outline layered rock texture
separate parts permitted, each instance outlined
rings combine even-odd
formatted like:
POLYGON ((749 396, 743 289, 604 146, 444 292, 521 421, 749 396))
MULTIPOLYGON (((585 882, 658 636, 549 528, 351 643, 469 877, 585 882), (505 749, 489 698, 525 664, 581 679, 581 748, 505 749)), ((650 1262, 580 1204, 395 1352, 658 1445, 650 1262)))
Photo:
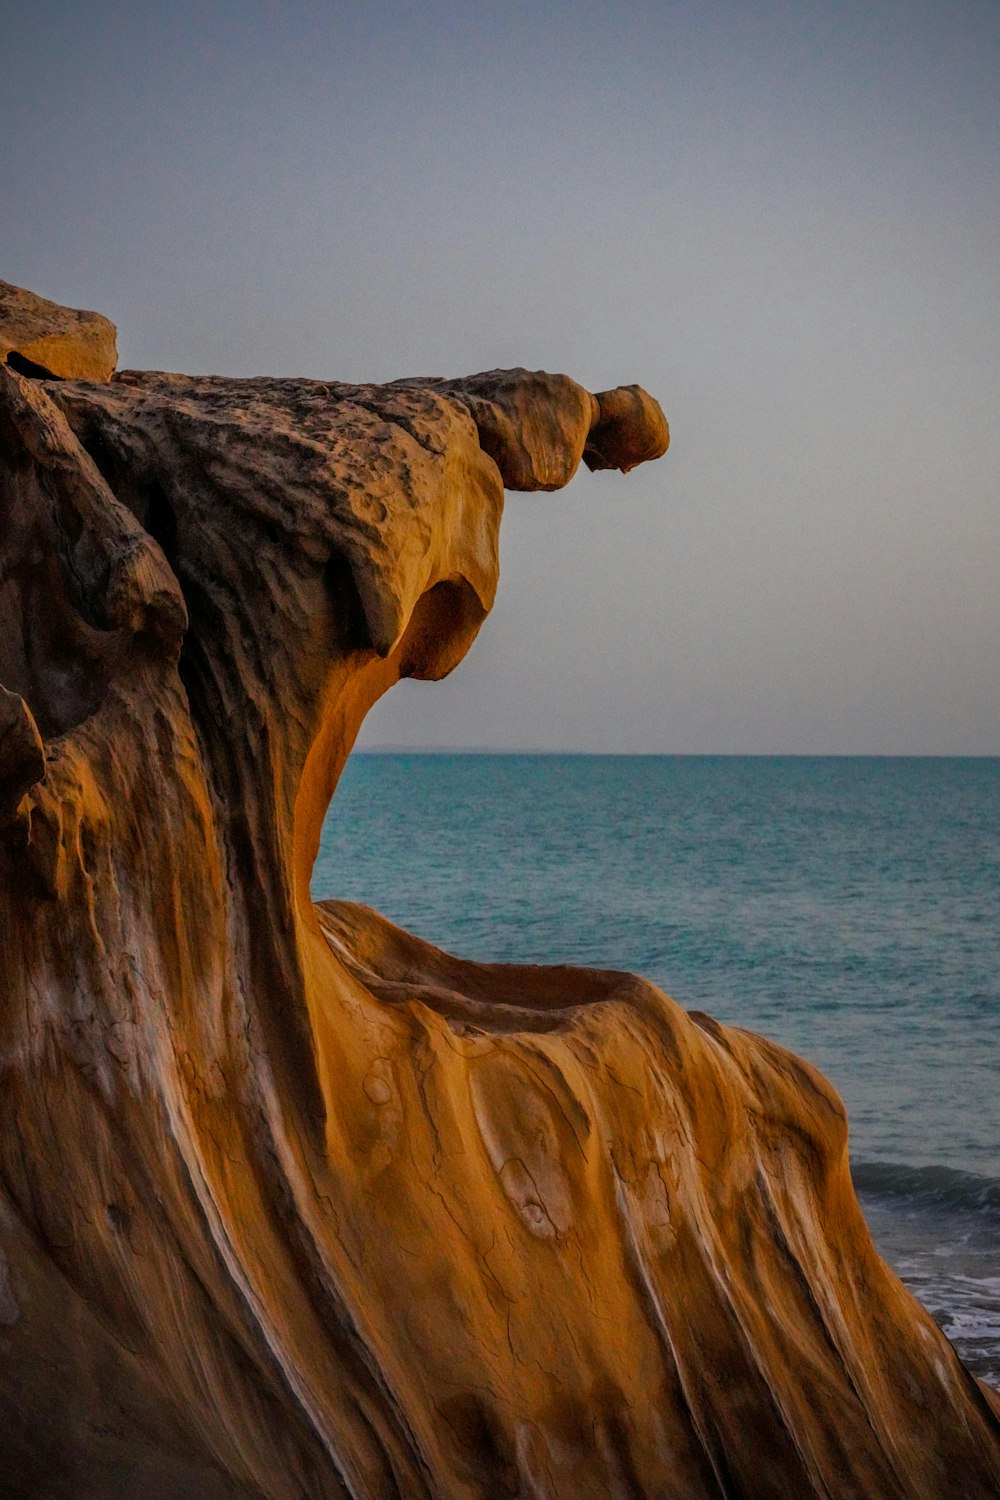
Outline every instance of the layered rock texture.
MULTIPOLYGON (((594 397, 565 377, 516 371, 365 387, 301 380, 231 380, 129 372, 110 380, 42 379, 17 362, 0 369, 0 1068, 0 1494, 20 1500, 307 1500, 530 1500, 994 1497, 1000 1494, 998 1405, 875 1253, 851 1188, 842 1105, 813 1068, 762 1039, 685 1012, 649 983, 617 972, 476 965, 447 956, 355 904, 311 902, 309 876, 328 802, 366 709, 401 676, 440 677, 464 655, 493 601, 503 488, 556 489, 578 466, 625 469, 666 449, 660 407, 635 386, 594 397)), ((51 374, 80 374, 71 350, 43 359, 44 327, 14 349, 51 374)))

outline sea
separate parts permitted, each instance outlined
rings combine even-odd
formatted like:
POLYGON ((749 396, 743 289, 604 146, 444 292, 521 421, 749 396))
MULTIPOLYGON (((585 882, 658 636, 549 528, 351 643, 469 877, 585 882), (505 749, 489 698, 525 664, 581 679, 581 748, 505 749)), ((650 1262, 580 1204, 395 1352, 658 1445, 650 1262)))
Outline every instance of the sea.
POLYGON ((462 957, 491 961, 577 964, 633 971, 650 978, 684 1006, 761 1033, 811 1060, 832 1081, 848 1107, 853 1179, 876 1245, 980 1377, 1000 1386, 1000 759, 357 753, 349 761, 328 815, 313 878, 313 894, 367 902, 404 927, 462 957))

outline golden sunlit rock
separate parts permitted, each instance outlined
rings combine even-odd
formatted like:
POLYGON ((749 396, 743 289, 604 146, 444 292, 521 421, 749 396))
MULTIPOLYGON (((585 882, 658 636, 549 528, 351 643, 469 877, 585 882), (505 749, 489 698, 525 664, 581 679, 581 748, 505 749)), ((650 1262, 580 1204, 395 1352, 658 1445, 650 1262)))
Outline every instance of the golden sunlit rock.
POLYGON ((0 366, 0 929, 4 984, 0 1018, 0 1489, 18 1500, 237 1500, 448 1500, 768 1497, 885 1500, 995 1497, 1000 1491, 998 1404, 875 1252, 851 1187, 843 1106, 814 1068, 765 1040, 684 1011, 651 984, 620 972, 473 964, 445 955, 357 904, 310 901, 309 878, 329 800, 368 707, 401 676, 440 677, 465 654, 494 600, 503 488, 556 489, 579 465, 625 470, 667 448, 659 406, 636 386, 592 396, 566 377, 519 371, 378 386, 125 372, 107 383, 39 380, 0 366))
POLYGON ((66 308, 4 281, 0 281, 0 361, 9 360, 14 367, 32 375, 106 381, 110 379, 117 362, 115 325, 98 313, 66 308))

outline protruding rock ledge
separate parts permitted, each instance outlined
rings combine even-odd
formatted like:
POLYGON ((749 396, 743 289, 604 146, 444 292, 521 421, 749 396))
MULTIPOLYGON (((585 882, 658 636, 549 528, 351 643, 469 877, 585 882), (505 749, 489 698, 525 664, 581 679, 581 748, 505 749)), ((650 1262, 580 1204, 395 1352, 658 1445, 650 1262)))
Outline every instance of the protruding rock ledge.
POLYGON ((109 381, 117 365, 116 326, 100 313, 64 307, 5 281, 0 281, 0 362, 6 361, 22 374, 94 381, 109 381))

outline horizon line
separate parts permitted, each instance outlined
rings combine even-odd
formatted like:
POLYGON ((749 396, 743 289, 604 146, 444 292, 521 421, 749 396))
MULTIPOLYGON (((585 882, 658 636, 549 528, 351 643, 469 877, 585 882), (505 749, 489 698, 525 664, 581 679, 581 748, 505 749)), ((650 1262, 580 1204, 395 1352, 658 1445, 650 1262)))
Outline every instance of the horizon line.
POLYGON ((671 751, 602 750, 528 747, 504 747, 459 745, 429 746, 390 742, 385 744, 356 746, 350 755, 375 755, 562 756, 574 756, 596 758, 672 758, 796 759, 969 760, 1000 760, 1000 751, 942 752, 908 751, 671 751))

